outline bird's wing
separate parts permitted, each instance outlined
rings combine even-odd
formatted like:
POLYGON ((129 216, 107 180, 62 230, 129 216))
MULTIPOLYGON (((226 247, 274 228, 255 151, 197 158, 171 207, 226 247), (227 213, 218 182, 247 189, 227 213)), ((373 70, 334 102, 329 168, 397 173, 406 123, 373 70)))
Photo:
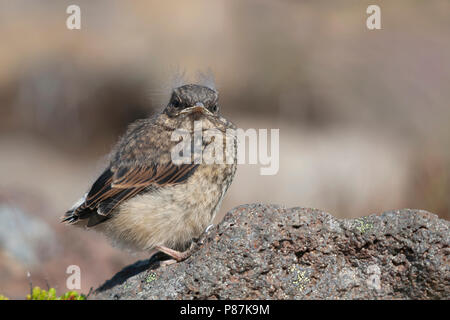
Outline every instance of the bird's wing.
POLYGON ((147 188, 154 186, 155 188, 182 183, 195 171, 198 166, 197 164, 186 164, 176 165, 169 163, 165 165, 160 165, 133 167, 122 167, 118 169, 107 168, 92 186, 83 203, 70 213, 71 218, 74 216, 80 219, 84 219, 89 218, 88 226, 92 226, 106 220, 112 211, 122 203, 143 191, 147 188))
POLYGON ((106 216, 122 202, 136 195, 148 187, 153 186, 158 187, 182 183, 194 172, 198 165, 192 164, 184 164, 177 166, 171 163, 164 165, 160 165, 133 167, 122 167, 117 170, 109 169, 97 180, 92 187, 86 198, 86 206, 91 209, 98 208, 99 213, 106 216))
POLYGON ((79 219, 89 219, 87 226, 93 226, 107 219, 111 212, 126 200, 152 187, 157 188, 183 183, 197 168, 199 164, 174 164, 167 155, 169 154, 171 145, 158 143, 159 142, 148 138, 150 129, 144 130, 142 122, 138 122, 130 128, 126 135, 119 141, 118 146, 111 164, 94 183, 85 198, 79 206, 68 211, 62 220, 68 222, 75 222, 79 219), (135 148, 136 141, 139 141, 139 148, 135 148), (165 161, 159 159, 166 159, 165 161))

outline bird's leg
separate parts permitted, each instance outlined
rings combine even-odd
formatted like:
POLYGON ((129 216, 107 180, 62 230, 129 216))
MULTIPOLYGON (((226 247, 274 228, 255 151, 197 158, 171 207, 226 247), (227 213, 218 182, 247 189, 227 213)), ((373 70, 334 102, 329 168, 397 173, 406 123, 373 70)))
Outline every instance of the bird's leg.
MULTIPOLYGON (((161 263, 168 259, 167 255, 165 253, 158 251, 155 250, 155 251, 151 253, 149 260, 149 265, 151 265, 158 262, 162 262, 161 263)), ((171 260, 173 260, 172 258, 171 260)))
POLYGON ((175 259, 176 262, 179 262, 184 260, 190 256, 192 249, 192 248, 189 249, 183 252, 181 252, 162 246, 156 246, 155 249, 166 254, 175 259))
MULTIPOLYGON (((155 246, 155 249, 173 258, 173 259, 164 261, 163 260, 162 265, 169 265, 175 263, 180 262, 186 259, 191 255, 193 250, 196 245, 199 245, 199 238, 194 238, 190 246, 190 248, 182 252, 174 250, 164 246, 155 246)), ((207 233, 214 225, 210 224, 203 233, 207 233)))

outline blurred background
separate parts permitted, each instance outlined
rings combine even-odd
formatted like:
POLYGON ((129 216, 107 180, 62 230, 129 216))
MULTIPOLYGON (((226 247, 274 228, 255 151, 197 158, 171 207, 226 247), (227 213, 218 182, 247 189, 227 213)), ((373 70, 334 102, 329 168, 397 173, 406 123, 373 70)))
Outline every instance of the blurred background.
POLYGON ((87 189, 106 164, 105 155, 130 122, 160 111, 166 102, 174 74, 184 71, 193 81, 198 71, 213 71, 220 95, 222 113, 242 128, 280 128, 280 169, 276 176, 260 176, 258 165, 241 165, 221 209, 220 220, 227 211, 240 204, 259 202, 324 209, 337 217, 351 218, 401 208, 420 208, 450 219, 450 63, 450 4, 448 0, 422 1, 415 0, 381 1, 344 0, 338 1, 247 0, 185 1, 14 1, 0 0, 0 279, 0 293, 13 298, 23 298, 28 292, 27 270, 34 284, 45 288, 47 283, 61 292, 66 291, 66 267, 72 264, 80 266, 82 274, 82 293, 98 286, 128 264, 149 256, 145 254, 132 255, 114 248, 99 234, 61 225, 58 219, 87 189), (381 6, 382 30, 369 31, 366 27, 366 9, 371 3, 381 6), (81 30, 68 30, 66 9, 71 3, 81 6, 81 30))

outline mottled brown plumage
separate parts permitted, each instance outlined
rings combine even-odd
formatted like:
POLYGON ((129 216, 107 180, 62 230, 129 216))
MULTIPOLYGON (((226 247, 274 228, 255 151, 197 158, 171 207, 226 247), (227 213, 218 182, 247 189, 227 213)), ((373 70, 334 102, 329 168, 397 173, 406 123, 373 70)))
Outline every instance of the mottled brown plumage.
MULTIPOLYGON (((130 125, 125 134, 118 142, 111 153, 109 165, 87 193, 63 218, 64 222, 90 227, 104 233, 118 245, 136 250, 150 250, 156 248, 179 259, 186 257, 178 255, 170 250, 185 250, 194 238, 198 237, 212 221, 233 178, 236 170, 236 136, 225 135, 232 143, 232 148, 225 148, 225 157, 231 157, 232 161, 227 164, 216 164, 196 163, 174 164, 171 155, 172 150, 180 141, 171 141, 172 132, 181 129, 193 136, 194 132, 194 121, 201 121, 203 130, 216 129, 225 134, 235 127, 232 123, 220 116, 217 103, 218 93, 214 90, 200 85, 185 85, 174 90, 168 105, 163 112, 152 118, 139 120, 130 125)), ((212 141, 204 138, 202 146, 203 151, 212 141)))

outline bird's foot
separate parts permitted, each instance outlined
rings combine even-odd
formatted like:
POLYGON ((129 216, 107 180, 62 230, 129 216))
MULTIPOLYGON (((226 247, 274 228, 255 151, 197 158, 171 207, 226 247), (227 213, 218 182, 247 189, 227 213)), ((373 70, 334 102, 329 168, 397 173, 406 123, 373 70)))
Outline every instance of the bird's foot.
POLYGON ((214 224, 210 224, 205 230, 204 233, 208 233, 210 229, 214 227, 214 224))
POLYGON ((163 262, 171 258, 172 257, 168 257, 165 253, 157 251, 152 253, 149 259, 149 265, 151 268, 154 264, 158 264, 162 265, 163 262))
MULTIPOLYGON (((160 252, 154 254, 151 258, 151 260, 156 259, 160 260, 161 266, 170 265, 174 263, 180 262, 186 259, 191 255, 195 248, 203 244, 200 238, 194 238, 191 243, 190 248, 185 251, 181 252, 164 246, 155 246, 154 249, 160 252), (174 259, 169 260, 165 259, 164 261, 161 260, 161 256, 168 256, 174 259)), ((205 229, 204 233, 208 233, 210 229, 215 226, 212 224, 205 229)))
POLYGON ((167 266, 177 263, 178 261, 174 259, 169 259, 167 260, 161 261, 160 264, 161 267, 166 266, 167 266))
POLYGON ((180 262, 184 260, 190 256, 192 252, 192 250, 191 248, 183 252, 181 252, 162 246, 156 246, 155 249, 156 249, 161 252, 162 252, 171 257, 176 261, 174 262, 180 262))

